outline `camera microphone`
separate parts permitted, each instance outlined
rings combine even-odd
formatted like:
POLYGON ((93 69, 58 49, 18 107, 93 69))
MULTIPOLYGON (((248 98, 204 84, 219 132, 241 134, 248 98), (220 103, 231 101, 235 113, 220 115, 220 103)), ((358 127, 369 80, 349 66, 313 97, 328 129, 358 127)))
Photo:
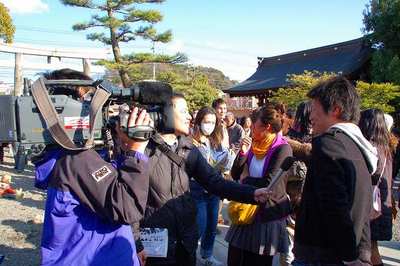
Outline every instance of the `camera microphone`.
POLYGON ((276 184, 286 171, 288 171, 293 164, 295 160, 295 158, 293 157, 286 157, 282 163, 280 168, 279 168, 277 173, 272 177, 271 181, 267 187, 267 190, 271 190, 274 185, 276 184))
POLYGON ((128 88, 122 88, 115 86, 109 82, 104 80, 98 85, 111 93, 111 97, 115 97, 121 99, 129 99, 133 100, 145 105, 150 104, 164 104, 170 101, 173 94, 172 87, 167 83, 156 81, 143 81, 139 82, 128 88))
POLYGON ((164 104, 170 101, 173 94, 172 87, 167 83, 156 81, 142 81, 134 85, 137 86, 134 88, 135 92, 135 100, 140 102, 144 104, 164 104))

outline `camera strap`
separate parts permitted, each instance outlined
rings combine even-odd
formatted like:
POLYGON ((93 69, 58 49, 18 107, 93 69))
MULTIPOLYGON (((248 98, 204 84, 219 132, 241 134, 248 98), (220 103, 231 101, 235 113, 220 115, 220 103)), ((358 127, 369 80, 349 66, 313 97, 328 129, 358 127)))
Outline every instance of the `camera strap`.
POLYGON ((43 78, 41 77, 33 83, 31 91, 36 104, 42 116, 53 139, 62 147, 69 150, 86 150, 92 148, 94 145, 94 125, 95 125, 98 112, 101 111, 102 107, 109 97, 110 93, 98 87, 91 101, 90 112, 89 138, 83 147, 78 147, 70 138, 66 132, 47 91, 43 78))
POLYGON ((157 134, 154 134, 151 139, 153 140, 156 145, 157 148, 163 153, 171 160, 180 167, 183 165, 184 159, 184 158, 179 155, 171 150, 171 149, 165 141, 157 134))

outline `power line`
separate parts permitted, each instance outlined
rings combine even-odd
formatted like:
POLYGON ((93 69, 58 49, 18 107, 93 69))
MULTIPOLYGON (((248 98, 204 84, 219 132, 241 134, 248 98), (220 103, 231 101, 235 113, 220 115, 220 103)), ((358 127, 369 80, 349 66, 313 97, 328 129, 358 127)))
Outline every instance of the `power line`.
POLYGON ((18 30, 27 31, 32 31, 45 33, 54 34, 61 34, 65 35, 66 34, 70 35, 85 34, 87 34, 81 31, 70 31, 54 29, 50 30, 45 28, 35 27, 30 27, 22 25, 16 25, 16 27, 18 30))
MULTIPOLYGON (((46 40, 23 38, 17 38, 17 40, 30 42, 43 45, 47 44, 51 44, 60 45, 64 47, 78 47, 87 46, 89 42, 81 41, 68 41, 68 43, 63 41, 51 40, 46 40)), ((209 50, 217 51, 229 54, 238 54, 257 57, 257 55, 243 51, 236 50, 227 48, 209 47, 211 46, 190 42, 184 42, 185 47, 186 46, 209 50)), ((24 31, 29 31, 63 35, 67 34, 70 35, 76 35, 78 32, 74 32, 58 29, 50 29, 46 28, 34 27, 22 25, 17 25, 17 29, 20 29, 24 31)), ((218 59, 215 57, 201 55, 195 52, 196 53, 192 53, 192 59, 198 59, 195 61, 200 61, 205 60, 220 63, 225 63, 230 65, 234 65, 238 64, 237 60, 223 59, 218 59)), ((240 67, 255 68, 256 65, 245 64, 241 63, 240 67)), ((148 49, 151 47, 143 46, 139 46, 135 47, 129 46, 129 48, 138 49, 148 49)), ((121 46, 125 46, 123 43, 121 46)), ((78 33, 80 34, 84 32, 82 32, 78 33)))
MULTIPOLYGON (((96 47, 95 42, 91 41, 68 41, 68 44, 64 41, 50 40, 36 39, 22 38, 16 37, 15 40, 17 42, 28 42, 41 45, 46 45, 51 44, 66 47, 76 47, 81 48, 83 47, 88 48, 99 48, 99 46, 97 46, 96 47), (94 45, 90 45, 90 47, 87 46, 89 45, 87 44, 93 43, 94 45)), ((144 46, 138 46, 132 47, 134 46, 130 45, 129 44, 129 48, 135 49, 147 49, 150 47, 144 46)), ((122 43, 121 48, 128 48, 128 47, 124 47, 127 46, 123 44, 122 43)))
MULTIPOLYGON (((203 49, 209 49, 226 53, 235 54, 240 54, 254 57, 258 57, 258 55, 241 50, 237 50, 228 48, 218 47, 213 47, 206 45, 190 42, 183 42, 188 46, 195 47, 203 49)), ((16 25, 17 29, 21 28, 22 30, 27 31, 33 31, 45 33, 56 34, 62 34, 77 35, 73 32, 59 29, 51 29, 36 27, 30 27, 23 25, 16 25)), ((83 33, 84 32, 79 32, 79 34, 83 33)))
MULTIPOLYGON (((42 45, 51 44, 61 45, 65 47, 81 47, 86 46, 91 42, 77 41, 68 41, 68 43, 63 42, 65 41, 47 40, 35 39, 25 38, 21 38, 17 37, 14 39, 18 42, 28 42, 42 45)), ((95 48, 94 45, 93 47, 89 47, 91 48, 95 48)))
MULTIPOLYGON (((222 59, 218 59, 214 57, 206 56, 202 55, 198 55, 197 53, 194 53, 195 56, 194 57, 199 59, 202 60, 207 59, 205 60, 221 63, 236 64, 239 62, 232 60, 222 59)), ((50 42, 54 44, 59 44, 64 46, 65 47, 70 47, 73 45, 69 45, 63 42, 52 41, 40 40, 25 39, 25 41, 32 42, 36 42, 36 44, 40 44, 45 45, 44 43, 48 43, 50 42)), ((241 64, 241 66, 249 67, 253 68, 255 67, 254 65, 246 64, 241 64)), ((134 47, 137 49, 146 48, 143 46, 141 47, 134 47)), ((43 51, 45 50, 38 48, 36 49, 34 50, 43 51)), ((75 47, 82 47, 82 45, 80 46, 72 46, 75 47)), ((22 39, 17 39, 20 41, 24 40, 21 38, 22 39)), ((76 53, 81 53, 79 52, 75 52, 76 53)), ((81 42, 82 44, 84 43, 82 42, 81 42)), ((71 52, 71 53, 75 53, 73 52, 71 52)))

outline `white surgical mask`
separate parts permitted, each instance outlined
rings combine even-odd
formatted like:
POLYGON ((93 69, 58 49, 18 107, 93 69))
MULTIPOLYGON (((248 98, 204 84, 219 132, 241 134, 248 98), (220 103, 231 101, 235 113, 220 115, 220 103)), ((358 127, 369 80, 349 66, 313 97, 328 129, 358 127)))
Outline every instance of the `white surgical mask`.
POLYGON ((206 136, 208 136, 212 134, 215 128, 215 124, 213 123, 201 123, 201 129, 202 133, 206 136))

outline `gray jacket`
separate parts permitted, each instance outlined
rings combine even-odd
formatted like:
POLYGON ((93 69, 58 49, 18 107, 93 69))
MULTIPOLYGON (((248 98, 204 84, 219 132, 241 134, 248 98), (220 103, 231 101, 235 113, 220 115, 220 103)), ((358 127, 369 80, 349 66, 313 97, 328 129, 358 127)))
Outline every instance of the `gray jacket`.
POLYGON ((241 141, 244 137, 245 136, 245 132, 241 125, 237 124, 239 123, 234 122, 234 124, 228 127, 227 128, 228 133, 229 137, 229 143, 230 147, 235 146, 239 146, 239 145, 241 141))

